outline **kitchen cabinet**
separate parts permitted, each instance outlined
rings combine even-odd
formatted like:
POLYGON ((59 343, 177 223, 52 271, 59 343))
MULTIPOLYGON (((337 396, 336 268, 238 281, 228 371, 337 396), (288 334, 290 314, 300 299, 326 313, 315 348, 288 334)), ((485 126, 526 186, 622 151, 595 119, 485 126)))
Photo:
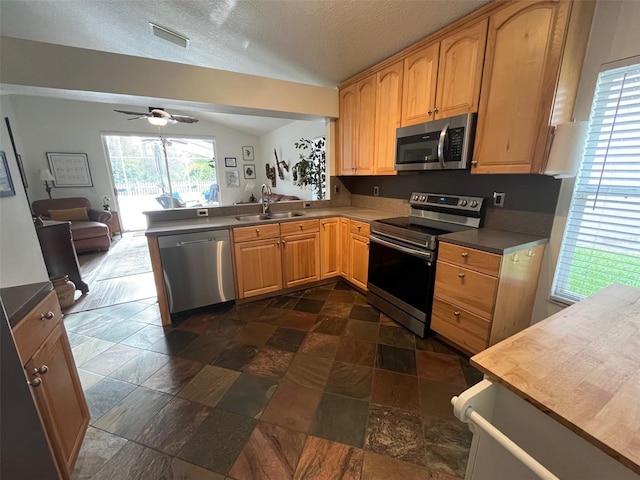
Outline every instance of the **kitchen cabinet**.
POLYGON ((449 35, 440 42, 426 46, 404 59, 404 79, 402 95, 402 126, 405 126, 477 111, 479 99, 487 31, 487 19, 449 35))
POLYGON ((363 290, 367 291, 368 268, 369 246, 369 239, 370 227, 368 223, 358 221, 350 220, 349 257, 348 275, 347 280, 356 286, 363 290))
POLYGON ((339 170, 339 175, 352 175, 355 173, 356 159, 357 135, 357 113, 356 84, 353 84, 340 90, 339 95, 339 119, 337 124, 338 136, 339 170))
POLYGON ((233 229, 235 271, 236 275, 237 297, 240 299, 279 291, 283 288, 282 265, 280 234, 279 224, 266 224, 264 225, 237 228, 233 229))
POLYGON ((32 389, 33 396, 54 456, 60 477, 68 480, 72 472, 89 423, 89 412, 77 372, 72 353, 62 319, 62 315, 55 292, 51 291, 14 326, 13 333, 17 349, 24 366, 26 377, 32 389))
POLYGON ((339 239, 340 221, 339 217, 320 219, 320 278, 323 279, 334 277, 340 275, 340 243, 339 239))
POLYGON ((349 279, 350 249, 351 234, 350 231, 350 220, 346 218, 340 217, 339 222, 339 241, 340 245, 339 250, 340 254, 339 271, 340 276, 346 279, 349 279))
POLYGON ((528 246, 521 248, 515 247, 503 254, 498 254, 441 241, 438 248, 438 256, 431 323, 431 329, 467 352, 477 353, 529 326, 541 263, 545 245, 528 246))
POLYGON ((475 146, 471 173, 543 173, 553 131, 553 125, 571 120, 595 2, 550 0, 532 2, 527 0, 511 2, 490 16, 475 146))
POLYGON ((289 288, 320 280, 320 229, 318 220, 285 223, 281 224, 282 262, 284 288, 289 288))
POLYGON ((397 174, 394 168, 396 152, 396 129, 400 127, 402 100, 403 63, 399 61, 376 74, 376 93, 375 128, 374 175, 393 175, 397 174))

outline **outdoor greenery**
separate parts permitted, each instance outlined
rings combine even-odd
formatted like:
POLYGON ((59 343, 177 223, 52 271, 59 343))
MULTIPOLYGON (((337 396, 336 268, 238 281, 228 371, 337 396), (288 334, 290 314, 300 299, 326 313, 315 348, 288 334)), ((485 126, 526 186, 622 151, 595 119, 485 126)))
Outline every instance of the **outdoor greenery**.
POLYGON ((588 296, 614 283, 622 283, 640 288, 640 257, 628 255, 607 251, 578 247, 575 251, 569 275, 567 287, 569 291, 581 295, 588 296), (594 273, 594 264, 598 266, 594 273))
POLYGON ((302 139, 294 144, 296 149, 303 150, 299 155, 300 160, 293 168, 295 172, 294 179, 297 174, 297 178, 296 185, 303 186, 311 185, 314 193, 314 198, 320 200, 326 198, 326 179, 325 175, 326 169, 326 160, 325 137, 323 136, 312 140, 302 139))

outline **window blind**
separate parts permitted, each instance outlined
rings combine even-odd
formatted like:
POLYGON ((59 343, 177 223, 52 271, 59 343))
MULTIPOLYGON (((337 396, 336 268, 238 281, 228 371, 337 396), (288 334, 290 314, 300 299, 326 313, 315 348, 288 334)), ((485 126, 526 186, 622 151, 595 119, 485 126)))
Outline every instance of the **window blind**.
POLYGON ((582 162, 577 176, 551 292, 551 298, 566 303, 573 303, 613 283, 619 283, 640 287, 640 62, 633 65, 602 71, 599 76, 589 122, 589 127, 582 162))

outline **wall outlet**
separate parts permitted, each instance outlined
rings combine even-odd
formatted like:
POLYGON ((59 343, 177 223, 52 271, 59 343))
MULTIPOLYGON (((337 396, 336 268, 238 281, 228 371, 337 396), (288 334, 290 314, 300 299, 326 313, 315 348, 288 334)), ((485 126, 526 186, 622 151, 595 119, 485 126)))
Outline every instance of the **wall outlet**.
POLYGON ((337 185, 332 186, 334 187, 334 194, 338 194, 339 192, 339 186, 337 185))
POLYGON ((303 202, 303 207, 304 209, 309 208, 311 208, 311 202, 303 202))
POLYGON ((379 196, 379 188, 378 186, 374 186, 373 191, 373 195, 375 196, 379 196))
POLYGON ((494 203, 493 201, 494 206, 498 207, 502 207, 504 206, 504 202, 506 195, 504 192, 495 192, 493 193, 493 197, 494 203))
POLYGON ((197 216, 200 217, 207 217, 208 215, 208 209, 197 209, 197 216))

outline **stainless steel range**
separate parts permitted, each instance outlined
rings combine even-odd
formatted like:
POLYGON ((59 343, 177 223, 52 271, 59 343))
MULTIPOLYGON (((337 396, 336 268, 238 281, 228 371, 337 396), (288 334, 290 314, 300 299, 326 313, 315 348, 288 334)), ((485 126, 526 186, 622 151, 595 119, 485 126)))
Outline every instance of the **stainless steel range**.
POLYGON ((408 217, 397 217, 371 222, 368 280, 368 301, 380 310, 418 335, 424 337, 429 331, 435 276, 438 236, 444 234, 482 226, 485 208, 485 198, 413 192, 410 198, 411 212, 408 217))

